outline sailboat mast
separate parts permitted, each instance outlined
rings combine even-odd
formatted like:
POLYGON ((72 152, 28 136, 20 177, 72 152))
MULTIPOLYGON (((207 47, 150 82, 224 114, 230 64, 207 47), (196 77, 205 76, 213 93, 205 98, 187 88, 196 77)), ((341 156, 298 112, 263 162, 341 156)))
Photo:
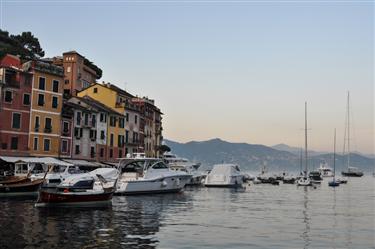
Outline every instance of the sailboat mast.
POLYGON ((307 156, 308 158, 307 145, 307 102, 305 102, 305 176, 307 173, 308 163, 307 156))
POLYGON ((302 174, 303 170, 302 171, 303 159, 303 150, 301 147, 300 154, 300 174, 302 174))
POLYGON ((349 169, 350 163, 350 125, 349 127, 350 123, 350 115, 349 98, 349 92, 348 90, 347 99, 347 120, 348 136, 347 138, 348 142, 348 148, 347 165, 349 169))
POLYGON ((334 149, 333 158, 334 172, 333 178, 335 181, 335 161, 336 147, 336 127, 334 130, 334 149))

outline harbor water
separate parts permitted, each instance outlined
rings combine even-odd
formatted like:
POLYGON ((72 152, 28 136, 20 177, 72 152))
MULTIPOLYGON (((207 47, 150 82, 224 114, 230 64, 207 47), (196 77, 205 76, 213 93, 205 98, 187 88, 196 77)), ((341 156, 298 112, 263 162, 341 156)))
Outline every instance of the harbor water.
POLYGON ((243 189, 203 188, 187 188, 183 193, 143 196, 114 196, 111 206, 96 208, 35 208, 33 199, 0 199, 0 248, 158 248, 300 248, 375 248, 374 233, 374 203, 375 197, 374 188, 375 178, 371 176, 349 179, 348 183, 337 188, 327 187, 328 178, 317 188, 309 187, 298 187, 294 185, 284 185, 276 186, 264 184, 247 186, 243 189))

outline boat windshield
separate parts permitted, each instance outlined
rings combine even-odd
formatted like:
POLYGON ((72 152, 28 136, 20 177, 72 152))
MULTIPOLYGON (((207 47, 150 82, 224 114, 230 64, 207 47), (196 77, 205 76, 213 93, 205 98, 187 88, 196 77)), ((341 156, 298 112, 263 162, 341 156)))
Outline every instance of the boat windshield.
POLYGON ((151 168, 156 169, 168 169, 168 167, 164 162, 160 161, 158 162, 157 162, 151 165, 151 168))
POLYGON ((68 166, 57 165, 53 167, 52 170, 53 173, 61 173, 65 172, 65 171, 67 167, 68 166))
POLYGON ((127 164, 122 167, 121 170, 122 173, 126 172, 128 173, 132 172, 137 173, 142 173, 143 171, 144 162, 140 161, 135 161, 127 164))

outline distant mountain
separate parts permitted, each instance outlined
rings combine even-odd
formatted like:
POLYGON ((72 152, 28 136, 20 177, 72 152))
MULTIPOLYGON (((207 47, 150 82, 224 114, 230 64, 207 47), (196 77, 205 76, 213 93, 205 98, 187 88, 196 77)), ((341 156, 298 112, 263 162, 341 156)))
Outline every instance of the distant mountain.
MULTIPOLYGON (((286 151, 292 153, 296 155, 300 155, 301 148, 289 146, 285 144, 278 144, 271 147, 271 148, 282 151, 286 151)), ((328 153, 326 152, 318 152, 310 150, 308 150, 308 154, 312 156, 324 154, 328 153)))
MULTIPOLYGON (((193 141, 185 143, 180 143, 165 139, 164 142, 172 149, 172 153, 185 157, 193 161, 201 162, 204 165, 203 168, 210 168, 213 164, 222 163, 235 163, 240 165, 242 169, 246 170, 259 171, 262 165, 266 165, 269 171, 299 171, 300 165, 299 148, 297 155, 289 151, 282 151, 279 145, 277 149, 262 145, 242 143, 231 143, 217 138, 201 142, 193 141)), ((351 166, 357 167, 366 172, 372 172, 375 164, 375 159, 366 157, 365 156, 353 153, 351 156, 351 166)), ((317 168, 321 162, 326 162, 332 166, 333 154, 323 154, 311 155, 308 162, 311 168, 317 168)), ((346 158, 340 155, 336 155, 336 160, 337 170, 340 171, 346 167, 346 158)))

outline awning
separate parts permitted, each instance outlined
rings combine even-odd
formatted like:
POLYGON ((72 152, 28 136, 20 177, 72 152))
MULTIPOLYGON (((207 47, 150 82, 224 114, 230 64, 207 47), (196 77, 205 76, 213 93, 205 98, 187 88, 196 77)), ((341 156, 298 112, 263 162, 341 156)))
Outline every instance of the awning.
POLYGON ((72 166, 73 164, 59 160, 55 158, 49 157, 17 157, 1 156, 0 159, 7 162, 14 163, 39 163, 49 165, 55 165, 68 166, 72 166))
POLYGON ((81 166, 98 167, 109 167, 109 165, 104 164, 97 162, 93 162, 84 160, 72 159, 63 159, 63 160, 76 166, 81 166))

